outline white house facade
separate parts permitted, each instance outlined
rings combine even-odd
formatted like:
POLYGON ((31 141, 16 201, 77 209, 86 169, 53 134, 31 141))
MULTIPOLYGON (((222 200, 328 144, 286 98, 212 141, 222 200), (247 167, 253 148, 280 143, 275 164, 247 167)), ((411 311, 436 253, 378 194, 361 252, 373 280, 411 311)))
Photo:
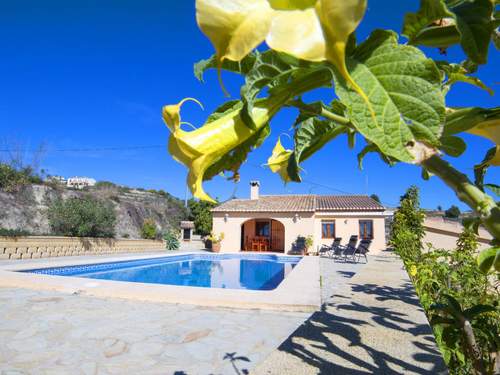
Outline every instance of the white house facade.
POLYGON ((389 215, 383 206, 368 196, 354 195, 259 195, 259 182, 252 181, 250 199, 233 199, 213 208, 213 233, 217 235, 224 233, 224 238, 221 244, 221 252, 258 251, 269 251, 283 253, 287 253, 297 247, 297 239, 311 237, 313 244, 309 249, 310 253, 316 251, 323 245, 330 245, 336 237, 342 239, 342 244, 346 244, 352 235, 357 235, 359 239, 371 239, 370 252, 375 253, 386 248, 385 218, 389 215))
POLYGON ((93 186, 96 184, 96 180, 92 178, 84 177, 72 177, 67 179, 67 186, 71 188, 79 189, 83 189, 84 187, 93 186))

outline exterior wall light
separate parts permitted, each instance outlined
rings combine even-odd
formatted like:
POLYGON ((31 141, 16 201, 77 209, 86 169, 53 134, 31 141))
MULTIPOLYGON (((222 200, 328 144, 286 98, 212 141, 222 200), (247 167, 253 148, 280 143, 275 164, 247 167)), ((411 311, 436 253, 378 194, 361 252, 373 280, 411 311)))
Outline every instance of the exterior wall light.
POLYGON ((224 215, 224 222, 227 222, 229 217, 229 215, 230 214, 226 213, 224 215))
POLYGON ((297 212, 294 216, 293 221, 296 223, 300 218, 299 214, 297 212))

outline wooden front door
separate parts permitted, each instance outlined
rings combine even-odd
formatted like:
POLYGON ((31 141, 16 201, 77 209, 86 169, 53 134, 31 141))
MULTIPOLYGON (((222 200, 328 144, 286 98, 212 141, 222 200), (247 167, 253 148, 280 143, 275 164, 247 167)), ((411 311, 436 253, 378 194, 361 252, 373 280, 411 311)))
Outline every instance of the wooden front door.
POLYGON ((271 220, 271 251, 285 252, 284 251, 284 225, 280 222, 275 220, 271 220))

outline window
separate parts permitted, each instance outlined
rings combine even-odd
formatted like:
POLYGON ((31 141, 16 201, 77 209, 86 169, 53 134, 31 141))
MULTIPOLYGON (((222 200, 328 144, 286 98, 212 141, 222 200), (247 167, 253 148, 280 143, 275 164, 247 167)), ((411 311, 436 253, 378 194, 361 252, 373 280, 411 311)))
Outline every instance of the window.
POLYGON ((335 221, 322 221, 322 238, 335 238, 335 221))
POLYGON ((256 236, 269 237, 270 233, 270 222, 268 221, 257 221, 256 224, 255 229, 256 227, 256 236))
POLYGON ((361 220, 359 221, 360 235, 360 239, 367 239, 369 240, 373 239, 373 220, 361 220))

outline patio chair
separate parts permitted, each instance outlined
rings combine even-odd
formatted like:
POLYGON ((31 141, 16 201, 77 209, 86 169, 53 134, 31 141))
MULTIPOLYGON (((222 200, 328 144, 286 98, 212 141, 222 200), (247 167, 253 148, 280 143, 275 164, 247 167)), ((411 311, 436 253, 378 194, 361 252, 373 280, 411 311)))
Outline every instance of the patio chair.
POLYGON ((329 256, 336 260, 342 258, 344 249, 343 248, 341 245, 341 242, 342 238, 338 237, 339 238, 335 238, 334 243, 332 246, 332 250, 329 256))
POLYGON ((335 252, 336 251, 341 242, 341 238, 337 237, 336 236, 330 246, 324 245, 319 249, 319 256, 321 256, 325 255, 331 258, 334 256, 335 252))
POLYGON ((356 235, 351 235, 351 236, 347 245, 345 246, 339 246, 337 247, 341 250, 340 257, 344 259, 344 261, 348 259, 348 258, 352 258, 355 262, 354 256, 357 248, 358 236, 356 235))
POLYGON ((355 255, 356 256, 358 257, 357 261, 359 262, 361 257, 362 256, 366 257, 365 258, 366 263, 368 263, 367 253, 369 252, 369 248, 371 244, 372 241, 370 240, 365 239, 361 240, 356 250, 355 255))

